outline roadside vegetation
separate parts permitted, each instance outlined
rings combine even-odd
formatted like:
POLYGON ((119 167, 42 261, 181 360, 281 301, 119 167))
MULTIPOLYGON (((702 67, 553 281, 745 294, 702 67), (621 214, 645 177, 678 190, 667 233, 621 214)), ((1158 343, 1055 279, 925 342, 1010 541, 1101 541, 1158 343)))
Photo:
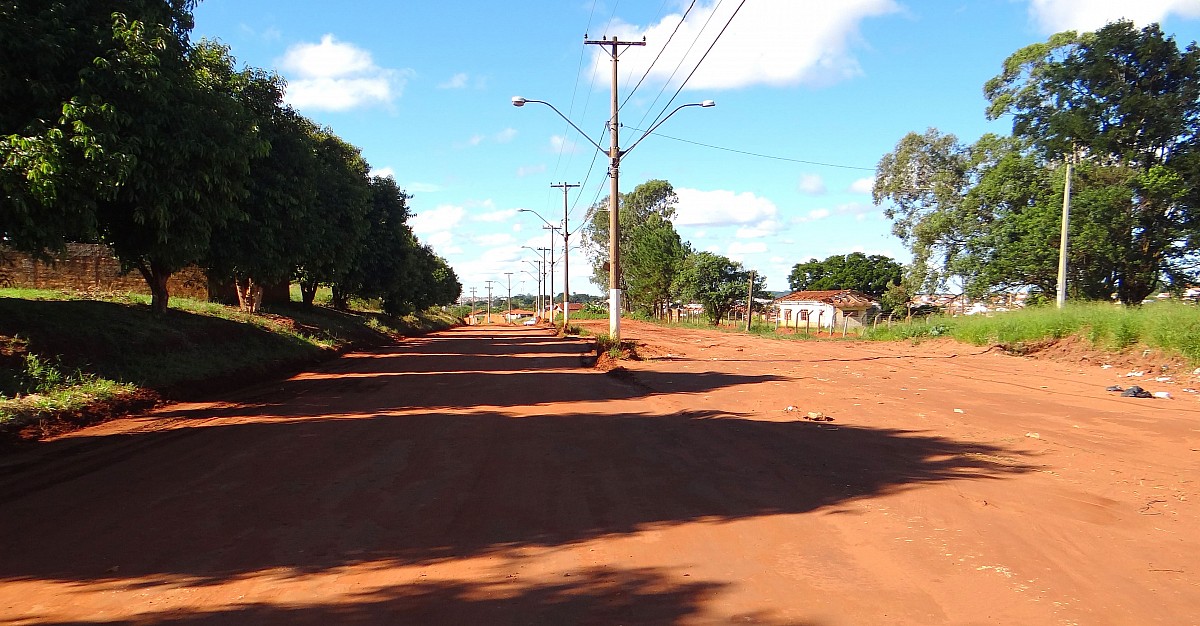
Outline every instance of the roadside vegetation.
POLYGON ((0 289, 0 432, 10 433, 32 425, 101 419, 114 412, 105 408, 115 404, 118 411, 150 405, 163 396, 181 398, 236 387, 291 371, 329 357, 351 347, 381 344, 402 335, 419 334, 456 325, 457 319, 436 309, 399 317, 369 310, 340 310, 319 306, 309 308, 298 304, 273 307, 258 314, 247 314, 234 307, 175 297, 166 315, 153 314, 149 296, 121 294, 99 299, 51 291, 0 289))
POLYGON ((1200 364, 1200 307, 1176 302, 1158 302, 1137 307, 1129 307, 1094 302, 1070 304, 1061 310, 1051 307, 1035 307, 986 316, 937 316, 868 331, 864 338, 875 340, 897 340, 946 337, 977 345, 996 344, 1010 346, 1076 336, 1084 338, 1098 349, 1118 351, 1134 348, 1148 348, 1183 357, 1192 363, 1200 364))

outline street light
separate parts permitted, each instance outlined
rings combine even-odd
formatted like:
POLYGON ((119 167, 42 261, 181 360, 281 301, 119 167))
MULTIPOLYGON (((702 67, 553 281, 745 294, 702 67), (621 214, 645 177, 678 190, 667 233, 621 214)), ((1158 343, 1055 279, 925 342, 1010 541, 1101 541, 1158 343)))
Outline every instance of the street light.
MULTIPOLYGON (((693 106, 708 108, 716 105, 713 100, 705 100, 701 102, 681 105, 655 124, 625 150, 619 149, 619 106, 616 88, 616 57, 614 51, 613 62, 613 87, 610 126, 610 148, 606 150, 549 102, 516 96, 511 98, 512 105, 519 108, 528 103, 537 103, 546 105, 584 137, 601 152, 606 153, 610 159, 610 176, 611 180, 609 210, 609 231, 610 235, 609 248, 609 306, 610 336, 615 342, 620 342, 619 231, 619 175, 620 159, 654 130, 681 109, 693 106)), ((617 43, 614 37, 614 50, 617 43)))
MULTIPOLYGON (((551 186, 560 186, 564 188, 564 218, 561 227, 563 234, 564 245, 563 266, 564 275, 563 280, 564 291, 563 300, 564 333, 567 326, 569 317, 568 259, 567 252, 570 234, 567 229, 566 188, 579 185, 570 185, 563 184, 551 186)), ((544 222, 547 228, 554 230, 560 228, 547 220, 537 212, 530 209, 521 208, 517 212, 525 212, 533 214, 544 222)), ((551 303, 551 311, 553 306, 553 278, 551 274, 551 291, 550 295, 551 303)), ((553 323, 553 314, 551 314, 551 322, 553 323)), ((553 268, 553 259, 550 267, 553 268)))

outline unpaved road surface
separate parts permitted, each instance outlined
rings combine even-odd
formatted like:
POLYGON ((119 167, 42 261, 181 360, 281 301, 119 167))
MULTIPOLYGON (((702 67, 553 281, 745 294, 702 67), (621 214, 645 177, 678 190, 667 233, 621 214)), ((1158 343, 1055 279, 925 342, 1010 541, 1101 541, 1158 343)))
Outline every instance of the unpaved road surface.
POLYGON ((149 415, 90 428, 0 459, 0 623, 11 624, 845 624, 1200 624, 1200 402, 1178 381, 1140 384, 1173 392, 1174 400, 1123 399, 1102 391, 1123 373, 1092 362, 1066 364, 1005 356, 969 346, 772 341, 730 334, 661 329, 628 322, 622 327, 648 357, 610 375, 584 366, 587 345, 536 329, 462 328, 347 357, 288 380, 242 392, 221 402, 170 406, 149 415), (809 411, 834 419, 810 422, 809 411))

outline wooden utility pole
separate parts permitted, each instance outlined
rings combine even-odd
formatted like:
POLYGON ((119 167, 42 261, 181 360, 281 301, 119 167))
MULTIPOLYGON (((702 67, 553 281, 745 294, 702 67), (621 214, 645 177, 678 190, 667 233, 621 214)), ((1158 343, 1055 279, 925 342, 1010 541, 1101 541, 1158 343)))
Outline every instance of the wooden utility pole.
POLYGON ((621 153, 619 146, 619 129, 618 66, 619 48, 631 46, 646 46, 645 40, 626 42, 621 41, 615 35, 611 39, 589 40, 585 37, 585 45, 599 45, 606 48, 612 62, 611 87, 611 118, 609 123, 611 139, 609 152, 611 180, 609 210, 609 264, 610 338, 619 344, 620 336, 620 313, 619 262, 619 172, 621 153))
POLYGON ((569 321, 569 235, 570 235, 568 223, 568 189, 581 186, 578 184, 569 184, 564 182, 557 184, 550 184, 551 188, 563 188, 563 221, 562 225, 563 233, 563 273, 564 271, 563 283, 564 295, 563 293, 564 320, 563 329, 565 330, 569 321))

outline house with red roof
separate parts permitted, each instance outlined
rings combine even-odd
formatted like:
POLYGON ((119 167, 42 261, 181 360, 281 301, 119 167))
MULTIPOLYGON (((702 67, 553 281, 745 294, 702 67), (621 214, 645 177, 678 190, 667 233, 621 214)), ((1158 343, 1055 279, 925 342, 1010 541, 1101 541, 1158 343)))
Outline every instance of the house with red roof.
POLYGON ((822 290, 820 291, 795 291, 774 300, 772 304, 777 313, 780 326, 810 328, 836 328, 848 321, 850 327, 858 327, 864 324, 865 320, 879 311, 879 304, 873 297, 854 290, 822 290))

